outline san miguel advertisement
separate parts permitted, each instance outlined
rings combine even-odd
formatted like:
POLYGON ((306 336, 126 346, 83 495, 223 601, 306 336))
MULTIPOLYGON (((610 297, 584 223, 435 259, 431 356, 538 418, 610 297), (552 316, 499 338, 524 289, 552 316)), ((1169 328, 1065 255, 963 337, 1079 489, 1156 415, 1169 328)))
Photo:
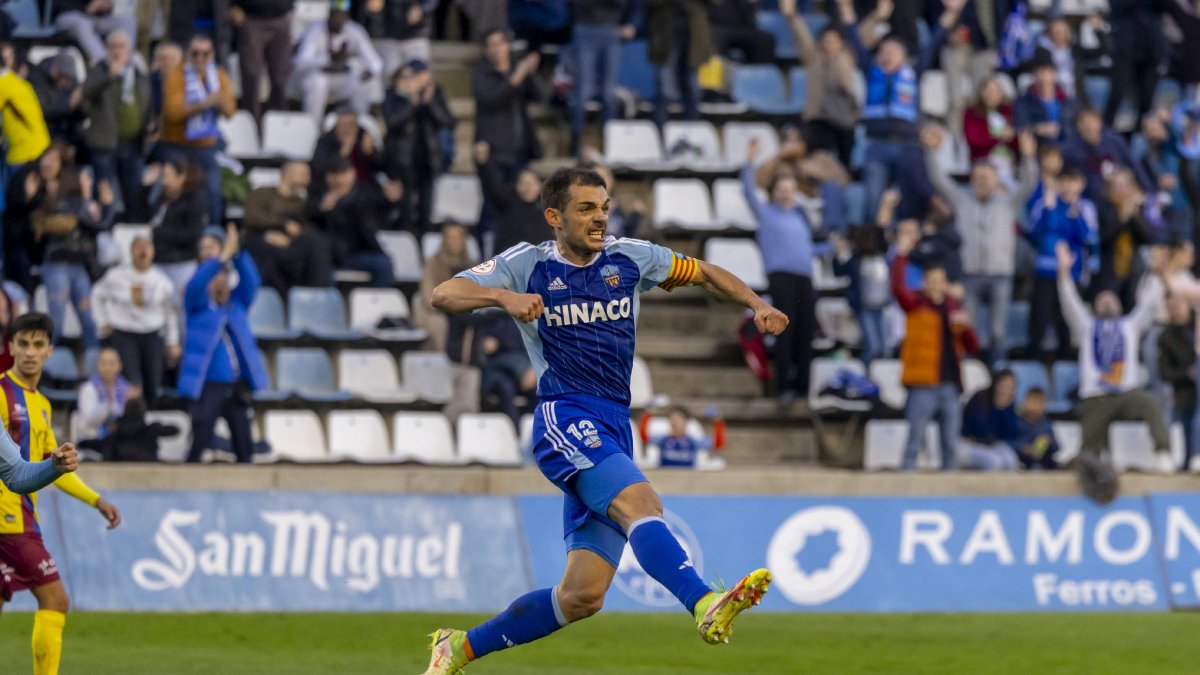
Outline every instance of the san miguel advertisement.
MULTIPOLYGON (((46 541, 72 594, 73 606, 87 610, 496 611, 527 590, 558 584, 565 565, 560 497, 439 496, 321 493, 175 492, 113 492, 107 496, 121 507, 126 521, 110 532, 95 511, 51 489, 44 494, 39 508, 46 541)), ((770 567, 775 580, 762 608, 769 611, 1154 611, 1200 607, 1200 494, 1157 494, 1123 498, 1103 508, 1081 498, 955 497, 905 498, 665 497, 666 520, 705 580, 731 582, 755 567, 770 567)), ((610 610, 677 611, 677 601, 645 573, 627 547, 605 605, 610 610)), ((17 594, 13 609, 31 609, 29 594, 17 594)))

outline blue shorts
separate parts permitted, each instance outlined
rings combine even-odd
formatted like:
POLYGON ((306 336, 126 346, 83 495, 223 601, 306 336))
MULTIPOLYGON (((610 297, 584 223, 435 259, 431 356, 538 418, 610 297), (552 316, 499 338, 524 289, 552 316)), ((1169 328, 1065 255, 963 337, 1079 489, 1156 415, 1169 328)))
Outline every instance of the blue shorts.
POLYGON ((599 555, 615 567, 619 564, 626 540, 623 530, 605 515, 612 500, 629 485, 648 481, 632 460, 632 432, 628 408, 607 400, 581 395, 541 402, 534 415, 534 457, 542 473, 564 492, 563 524, 567 550, 589 550, 599 555))

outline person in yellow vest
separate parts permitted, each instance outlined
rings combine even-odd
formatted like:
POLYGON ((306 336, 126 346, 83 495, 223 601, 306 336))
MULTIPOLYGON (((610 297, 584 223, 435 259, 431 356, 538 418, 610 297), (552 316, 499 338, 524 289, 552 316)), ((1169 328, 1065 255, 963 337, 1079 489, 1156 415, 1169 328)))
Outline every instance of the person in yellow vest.
MULTIPOLYGON (((58 673, 62 647, 62 636, 69 599, 53 559, 44 546, 36 510, 36 494, 19 495, 0 485, 0 605, 19 590, 30 589, 39 605, 34 620, 32 643, 34 675, 54 675, 58 673)), ((51 425, 49 400, 37 390, 45 362, 52 352, 51 339, 53 324, 49 316, 39 313, 28 313, 16 319, 9 328, 10 346, 14 359, 13 367, 0 376, 0 417, 9 436, 20 448, 23 459, 36 462, 59 451, 51 425)), ((121 523, 121 515, 117 508, 88 486, 74 473, 66 473, 53 483, 68 494, 97 509, 113 529, 121 523)))
POLYGON ((30 83, 15 72, 16 59, 14 47, 9 43, 0 43, 0 129, 8 149, 6 160, 10 167, 16 167, 35 160, 43 154, 49 146, 50 139, 42 108, 30 83))

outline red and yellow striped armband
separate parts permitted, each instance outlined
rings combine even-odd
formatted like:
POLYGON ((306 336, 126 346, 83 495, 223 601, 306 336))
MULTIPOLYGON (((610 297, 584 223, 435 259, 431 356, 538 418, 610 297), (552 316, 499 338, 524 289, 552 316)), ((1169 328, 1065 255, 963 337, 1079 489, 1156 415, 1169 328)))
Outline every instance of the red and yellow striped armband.
POLYGON ((669 291, 681 286, 689 285, 694 281, 699 271, 698 261, 675 251, 673 255, 671 269, 668 275, 658 286, 669 291))

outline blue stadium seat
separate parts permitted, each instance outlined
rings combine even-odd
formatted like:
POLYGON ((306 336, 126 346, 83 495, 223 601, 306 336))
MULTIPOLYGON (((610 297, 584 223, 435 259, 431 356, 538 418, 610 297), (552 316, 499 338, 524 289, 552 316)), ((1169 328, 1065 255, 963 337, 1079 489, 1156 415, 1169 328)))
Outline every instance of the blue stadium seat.
MULTIPOLYGON (((48 38, 54 36, 58 31, 53 25, 43 21, 42 13, 36 0, 12 0, 4 5, 4 9, 15 21, 17 25, 13 33, 13 38, 29 39, 48 38)), ((50 10, 50 2, 46 2, 46 15, 48 18, 50 10)))
POLYGON ((745 105, 758 112, 769 114, 784 114, 788 111, 796 112, 788 99, 783 77, 779 69, 772 65, 750 65, 737 67, 733 72, 731 93, 734 100, 745 105))
POLYGON ((340 391, 336 388, 332 365, 327 353, 323 349, 315 348, 285 348, 279 350, 276 356, 276 370, 277 386, 280 391, 294 393, 307 400, 318 402, 328 402, 343 401, 351 398, 349 393, 340 391))
POLYGON ((1006 367, 1014 372, 1016 376, 1016 402, 1020 405, 1029 389, 1037 387, 1046 392, 1051 392, 1050 381, 1045 368, 1040 362, 1032 361, 1014 361, 1006 363, 1006 367))
POLYGON ((792 67, 789 75, 790 97, 791 105, 802 111, 807 103, 808 81, 807 72, 805 68, 801 67, 792 67))
MULTIPOLYGON (((1026 347, 1028 343, 1029 323, 1030 308, 1028 302, 1022 301, 1014 301, 1010 305, 1007 317, 1006 332, 1006 344, 1011 349, 1021 349, 1026 347)), ((997 355, 1002 358, 1006 355, 997 355)))
POLYGON ((646 101, 654 100, 657 95, 657 84, 654 68, 648 61, 647 45, 644 40, 636 40, 621 43, 621 63, 618 78, 618 83, 632 92, 639 98, 646 101))
POLYGON ((301 335, 300 331, 289 329, 282 299, 274 288, 267 286, 260 288, 252 305, 249 312, 249 320, 252 331, 257 338, 269 340, 280 340, 295 339, 301 335))
POLYGON ((1084 87, 1090 101, 1091 107, 1103 110, 1107 104, 1111 90, 1111 82, 1107 76, 1099 75, 1090 75, 1085 77, 1084 87))
POLYGON ((1056 361, 1052 367, 1052 373, 1053 388, 1052 395, 1048 396, 1048 411, 1056 413, 1067 412, 1072 409, 1072 394, 1080 385, 1080 372, 1078 362, 1074 361, 1056 361))
POLYGON ((291 394, 286 391, 280 391, 275 385, 275 381, 274 374, 270 367, 270 362, 262 349, 258 349, 258 354, 261 361, 267 368, 268 372, 268 381, 266 389, 253 392, 253 400, 263 402, 276 402, 286 400, 291 394))
POLYGON ((324 339, 354 339, 363 337, 360 332, 349 330, 344 302, 339 292, 333 288, 310 288, 296 287, 289 290, 288 296, 289 314, 289 328, 294 331, 298 331, 324 339))
POLYGON ((75 402, 79 396, 73 385, 81 378, 78 364, 73 352, 66 348, 60 348, 53 351, 45 363, 44 368, 45 374, 52 378, 62 380, 69 386, 62 389, 43 385, 41 391, 51 400, 57 402, 75 402))
POLYGON ((849 185, 845 188, 843 192, 845 203, 847 221, 852 224, 867 223, 873 221, 875 218, 867 218, 866 212, 865 191, 864 184, 856 182, 849 185))
POLYGON ((795 59, 799 56, 792 34, 788 19, 778 12, 760 11, 756 15, 756 23, 758 28, 774 36, 776 41, 775 52, 775 57, 779 59, 795 59))

